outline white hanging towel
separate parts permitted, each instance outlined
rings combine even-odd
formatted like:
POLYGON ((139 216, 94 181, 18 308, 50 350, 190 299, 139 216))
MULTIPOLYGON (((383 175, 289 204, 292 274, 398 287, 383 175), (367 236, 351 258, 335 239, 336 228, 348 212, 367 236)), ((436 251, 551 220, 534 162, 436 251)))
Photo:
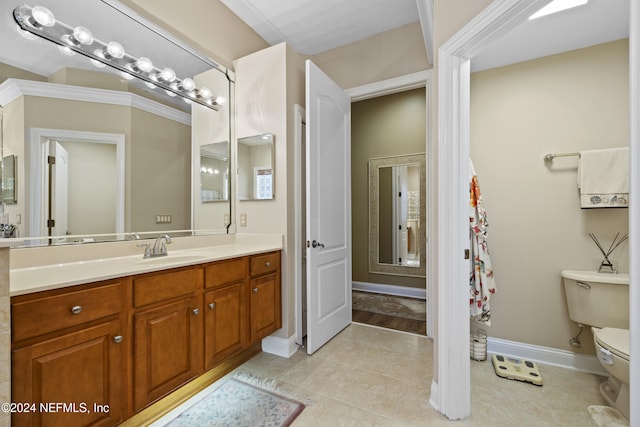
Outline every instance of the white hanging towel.
POLYGON ((624 147, 608 149, 581 151, 578 172, 578 186, 580 190, 580 198, 581 208, 628 207, 629 195, 629 147, 624 147))
POLYGON ((471 242, 470 267, 470 314, 472 319, 487 325, 491 325, 491 310, 490 301, 491 297, 496 291, 496 285, 487 243, 487 234, 488 222, 482 199, 477 177, 473 165, 470 160, 470 238, 471 242))

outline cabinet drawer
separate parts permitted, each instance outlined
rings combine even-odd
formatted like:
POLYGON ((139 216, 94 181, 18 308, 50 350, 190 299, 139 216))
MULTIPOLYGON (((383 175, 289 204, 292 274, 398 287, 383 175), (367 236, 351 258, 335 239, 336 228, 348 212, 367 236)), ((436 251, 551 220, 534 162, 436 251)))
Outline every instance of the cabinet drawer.
POLYGON ((275 271, 280 268, 280 253, 278 252, 268 253, 268 254, 253 256, 251 258, 250 272, 251 276, 259 275, 275 271))
POLYGON ((135 278, 133 281, 133 303, 134 307, 138 307, 170 299, 195 292, 203 287, 203 282, 204 270, 201 268, 193 268, 195 269, 181 270, 163 273, 153 273, 135 278))
POLYGON ((220 261, 210 265, 205 268, 205 288, 211 288, 216 287, 221 285, 240 282, 246 278, 247 274, 248 258, 239 258, 226 261, 220 261))
POLYGON ((73 326, 119 313, 122 307, 122 285, 118 282, 87 289, 67 292, 62 294, 45 296, 24 301, 19 299, 11 304, 13 329, 12 335, 14 342, 73 326))

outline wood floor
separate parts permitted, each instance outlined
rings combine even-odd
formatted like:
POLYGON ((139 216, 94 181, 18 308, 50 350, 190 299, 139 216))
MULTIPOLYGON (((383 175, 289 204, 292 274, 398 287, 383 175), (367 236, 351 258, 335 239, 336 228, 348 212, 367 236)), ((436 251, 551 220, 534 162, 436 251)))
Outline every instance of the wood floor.
POLYGON ((352 310, 352 321, 354 322, 367 324, 416 334, 425 335, 426 337, 426 320, 422 321, 404 318, 357 310, 352 310))

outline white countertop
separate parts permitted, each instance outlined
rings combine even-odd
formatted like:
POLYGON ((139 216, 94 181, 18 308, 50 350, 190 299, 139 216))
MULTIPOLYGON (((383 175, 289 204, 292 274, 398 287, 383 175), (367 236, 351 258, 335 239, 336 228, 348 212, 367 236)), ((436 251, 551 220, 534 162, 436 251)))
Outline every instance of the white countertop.
POLYGON ((231 243, 185 249, 173 250, 168 246, 168 256, 144 259, 141 254, 116 257, 108 257, 44 265, 39 265, 23 268, 11 268, 10 273, 10 296, 20 295, 98 281, 134 275, 178 267, 192 265, 282 249, 282 237, 273 239, 238 239, 231 243))

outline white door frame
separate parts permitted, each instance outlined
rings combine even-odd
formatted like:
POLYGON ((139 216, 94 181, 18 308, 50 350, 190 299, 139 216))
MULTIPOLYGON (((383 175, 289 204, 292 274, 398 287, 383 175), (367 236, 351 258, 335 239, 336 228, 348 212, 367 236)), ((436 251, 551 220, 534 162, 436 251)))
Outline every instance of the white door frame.
POLYGON ((115 233, 124 233, 125 161, 125 135, 105 133, 79 131, 59 129, 38 128, 29 128, 29 151, 27 155, 29 159, 29 173, 25 176, 29 176, 29 217, 27 235, 42 237, 46 234, 42 228, 42 221, 37 219, 44 218, 45 200, 44 192, 45 178, 44 170, 46 155, 44 148, 46 139, 66 141, 78 141, 82 142, 114 144, 116 148, 116 228, 115 233))
POLYGON ((427 266, 426 273, 427 328, 426 335, 433 338, 435 331, 435 325, 437 302, 429 295, 436 295, 436 283, 430 265, 434 265, 436 248, 429 237, 434 235, 437 229, 433 213, 435 209, 434 199, 437 189, 435 175, 435 160, 432 155, 431 132, 431 86, 433 70, 427 70, 352 88, 345 90, 351 97, 352 102, 368 99, 423 87, 426 89, 426 134, 425 149, 428 166, 426 201, 427 210, 426 241, 426 262, 427 266))
MULTIPOLYGON (((435 159, 431 159, 430 127, 431 121, 430 107, 432 70, 418 72, 351 88, 345 90, 353 102, 391 94, 422 87, 426 87, 426 112, 427 138, 425 142, 427 157, 427 161, 435 163, 435 159)), ((301 160, 299 144, 301 140, 302 124, 305 114, 302 106, 296 105, 294 110, 295 120, 295 163, 294 172, 296 187, 295 191, 296 205, 296 234, 294 246, 295 253, 294 257, 295 261, 296 305, 295 313, 296 321, 296 340, 299 345, 302 341, 301 322, 301 293, 302 279, 301 266, 303 249, 301 245, 302 239, 301 225, 298 218, 302 211, 301 191, 298 187, 302 181, 301 170, 301 160)), ((427 336, 433 336, 434 330, 436 307, 436 301, 428 297, 430 295, 435 295, 435 281, 430 279, 429 269, 427 268, 427 332, 427 336)), ((432 198, 437 188, 435 178, 432 174, 435 168, 429 167, 430 174, 427 178, 427 207, 433 206, 432 198)), ((435 222, 427 219, 427 265, 433 265, 435 248, 429 248, 430 241, 428 236, 435 232, 435 222)), ((426 218, 433 218, 429 213, 426 218)))
MULTIPOLYGON (((525 20, 534 12, 547 4, 550 0, 494 0, 489 6, 444 44, 439 48, 438 83, 438 200, 437 258, 438 321, 436 341, 436 369, 431 391, 431 405, 452 420, 464 418, 471 414, 469 344, 468 269, 468 261, 464 259, 464 250, 469 248, 468 229, 468 209, 469 119, 470 59, 483 48, 525 20)), ((640 252, 640 216, 634 204, 630 205, 630 265, 631 359, 631 402, 640 400, 640 343, 637 338, 640 325, 640 294, 637 256, 640 252)), ((639 0, 631 0, 630 66, 631 128, 631 182, 637 184, 640 164, 638 116, 640 112, 638 74, 640 63, 639 43, 640 11, 639 0)), ((632 185, 630 199, 636 202, 640 199, 640 187, 632 185)), ((632 421, 640 419, 640 407, 632 405, 631 412, 632 421)))

